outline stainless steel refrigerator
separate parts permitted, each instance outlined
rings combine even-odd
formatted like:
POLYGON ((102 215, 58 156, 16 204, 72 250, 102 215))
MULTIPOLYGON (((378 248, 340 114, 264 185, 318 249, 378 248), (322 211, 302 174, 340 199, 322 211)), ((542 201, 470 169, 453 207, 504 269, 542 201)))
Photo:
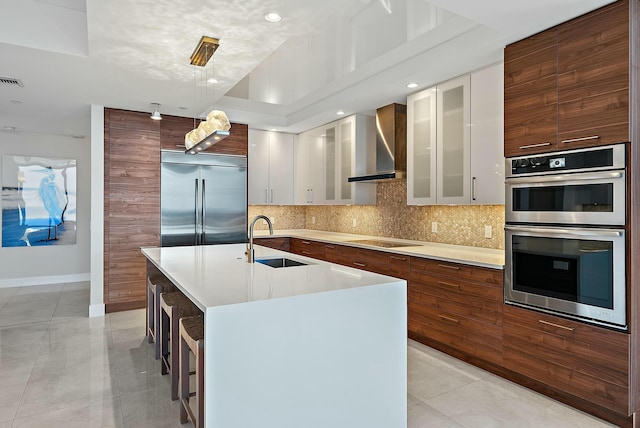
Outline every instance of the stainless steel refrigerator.
POLYGON ((247 230, 247 157, 206 154, 191 155, 173 151, 161 151, 161 246, 177 246, 234 243, 246 242, 247 230))

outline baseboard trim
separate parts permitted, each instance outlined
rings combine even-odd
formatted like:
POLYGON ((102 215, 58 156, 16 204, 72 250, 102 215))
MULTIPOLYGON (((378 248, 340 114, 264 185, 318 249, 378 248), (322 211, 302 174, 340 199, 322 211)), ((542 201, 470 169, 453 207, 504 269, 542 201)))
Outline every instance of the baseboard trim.
POLYGON ((96 304, 94 305, 90 305, 89 308, 89 317, 95 317, 104 316, 105 314, 105 305, 103 304, 96 304))
POLYGON ((6 279, 0 279, 0 288, 17 287, 43 285, 65 283, 70 283, 86 281, 90 281, 90 273, 83 273, 79 274, 74 274, 50 276, 30 277, 6 279))

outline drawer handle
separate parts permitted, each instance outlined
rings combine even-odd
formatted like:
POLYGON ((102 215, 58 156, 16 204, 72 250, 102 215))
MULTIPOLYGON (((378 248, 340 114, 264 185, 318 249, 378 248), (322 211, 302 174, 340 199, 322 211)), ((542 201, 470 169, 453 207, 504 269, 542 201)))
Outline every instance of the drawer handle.
POLYGON ((568 327, 542 320, 539 320, 539 323, 550 326, 563 329, 569 331, 574 331, 574 328, 568 327))
POLYGON ((312 255, 312 253, 307 251, 303 251, 301 252, 305 255, 312 255))
POLYGON ((333 245, 325 245, 325 247, 330 249, 334 249, 337 248, 333 245))
POLYGON ((534 144, 521 146, 518 148, 522 149, 526 149, 540 147, 550 146, 551 144, 550 142, 546 142, 544 143, 534 144))
POLYGON ((353 262, 353 265, 360 267, 366 267, 366 264, 361 263, 357 262, 353 262))
POLYGON ((390 258, 395 260, 406 261, 407 259, 406 257, 402 257, 396 256, 391 255, 390 258))
POLYGON ((585 137, 570 139, 560 141, 565 144, 568 143, 584 141, 591 140, 595 140, 601 138, 597 135, 593 136, 585 137))
POLYGON ((456 284, 440 281, 439 280, 438 284, 448 286, 452 288, 460 289, 460 285, 458 284, 456 284))
POLYGON ((460 267, 456 266, 452 266, 448 265, 438 264, 438 267, 440 267, 455 270, 460 270, 460 267))
POLYGON ((310 245, 311 244, 310 241, 302 241, 302 244, 306 245, 310 245))
POLYGON ((459 324, 459 320, 454 318, 449 317, 444 315, 439 315, 439 316, 442 320, 452 322, 452 323, 459 324))

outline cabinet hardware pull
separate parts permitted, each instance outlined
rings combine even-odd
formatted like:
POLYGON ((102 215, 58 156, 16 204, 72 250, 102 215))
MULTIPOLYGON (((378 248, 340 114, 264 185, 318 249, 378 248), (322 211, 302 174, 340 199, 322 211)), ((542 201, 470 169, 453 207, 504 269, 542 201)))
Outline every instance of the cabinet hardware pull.
POLYGON ((274 193, 272 188, 271 190, 271 198, 270 202, 273 203, 273 193, 274 193))
POLYGON ((568 327, 542 320, 539 320, 539 323, 550 326, 554 327, 559 328, 570 331, 574 331, 574 328, 568 327))
POLYGON ((302 244, 306 245, 310 245, 310 241, 302 241, 302 244))
POLYGON ((313 189, 309 189, 310 198, 309 199, 309 203, 313 203, 313 189))
POLYGON ((268 189, 265 188, 264 190, 265 196, 264 201, 265 199, 265 204, 268 204, 268 189))
POLYGON ((460 267, 456 266, 452 266, 448 265, 438 264, 438 267, 440 267, 455 270, 460 270, 460 267))
POLYGON ((472 200, 475 201, 476 199, 476 182, 477 178, 476 177, 472 177, 472 200))
POLYGON ((396 256, 391 255, 390 258, 395 260, 406 261, 407 259, 406 257, 402 257, 396 256))
POLYGON ((312 253, 307 251, 303 251, 301 252, 305 255, 312 255, 312 253))
POLYGON ((443 320, 451 322, 457 324, 459 324, 459 320, 454 318, 453 318, 443 315, 440 314, 439 317, 443 320))
POLYGON ((590 140, 598 139, 601 138, 597 135, 593 136, 585 137, 578 138, 576 138, 564 140, 560 141, 565 144, 575 142, 585 141, 590 140))
POLYGON ((330 249, 334 249, 337 248, 333 245, 327 245, 329 244, 325 245, 325 247, 330 249))
POLYGON ((550 146, 551 144, 550 142, 546 142, 544 143, 534 144, 521 146, 518 148, 523 149, 534 148, 539 147, 550 146))
POLYGON ((361 263, 357 262, 353 262, 353 265, 360 267, 366 267, 366 264, 361 263))
POLYGON ((438 281, 438 284, 448 286, 452 288, 460 289, 460 285, 459 284, 455 284, 441 281, 438 281))

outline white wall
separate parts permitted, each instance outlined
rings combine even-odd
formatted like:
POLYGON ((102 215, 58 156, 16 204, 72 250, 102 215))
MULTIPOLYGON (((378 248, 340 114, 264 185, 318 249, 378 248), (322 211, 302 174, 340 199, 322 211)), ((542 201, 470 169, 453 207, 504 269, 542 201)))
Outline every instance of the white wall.
POLYGON ((0 132, 0 155, 26 155, 76 159, 77 165, 77 221, 76 244, 33 247, 0 247, 0 287, 5 287, 81 281, 89 280, 90 260, 90 142, 88 137, 77 139, 67 136, 20 132, 0 132))

